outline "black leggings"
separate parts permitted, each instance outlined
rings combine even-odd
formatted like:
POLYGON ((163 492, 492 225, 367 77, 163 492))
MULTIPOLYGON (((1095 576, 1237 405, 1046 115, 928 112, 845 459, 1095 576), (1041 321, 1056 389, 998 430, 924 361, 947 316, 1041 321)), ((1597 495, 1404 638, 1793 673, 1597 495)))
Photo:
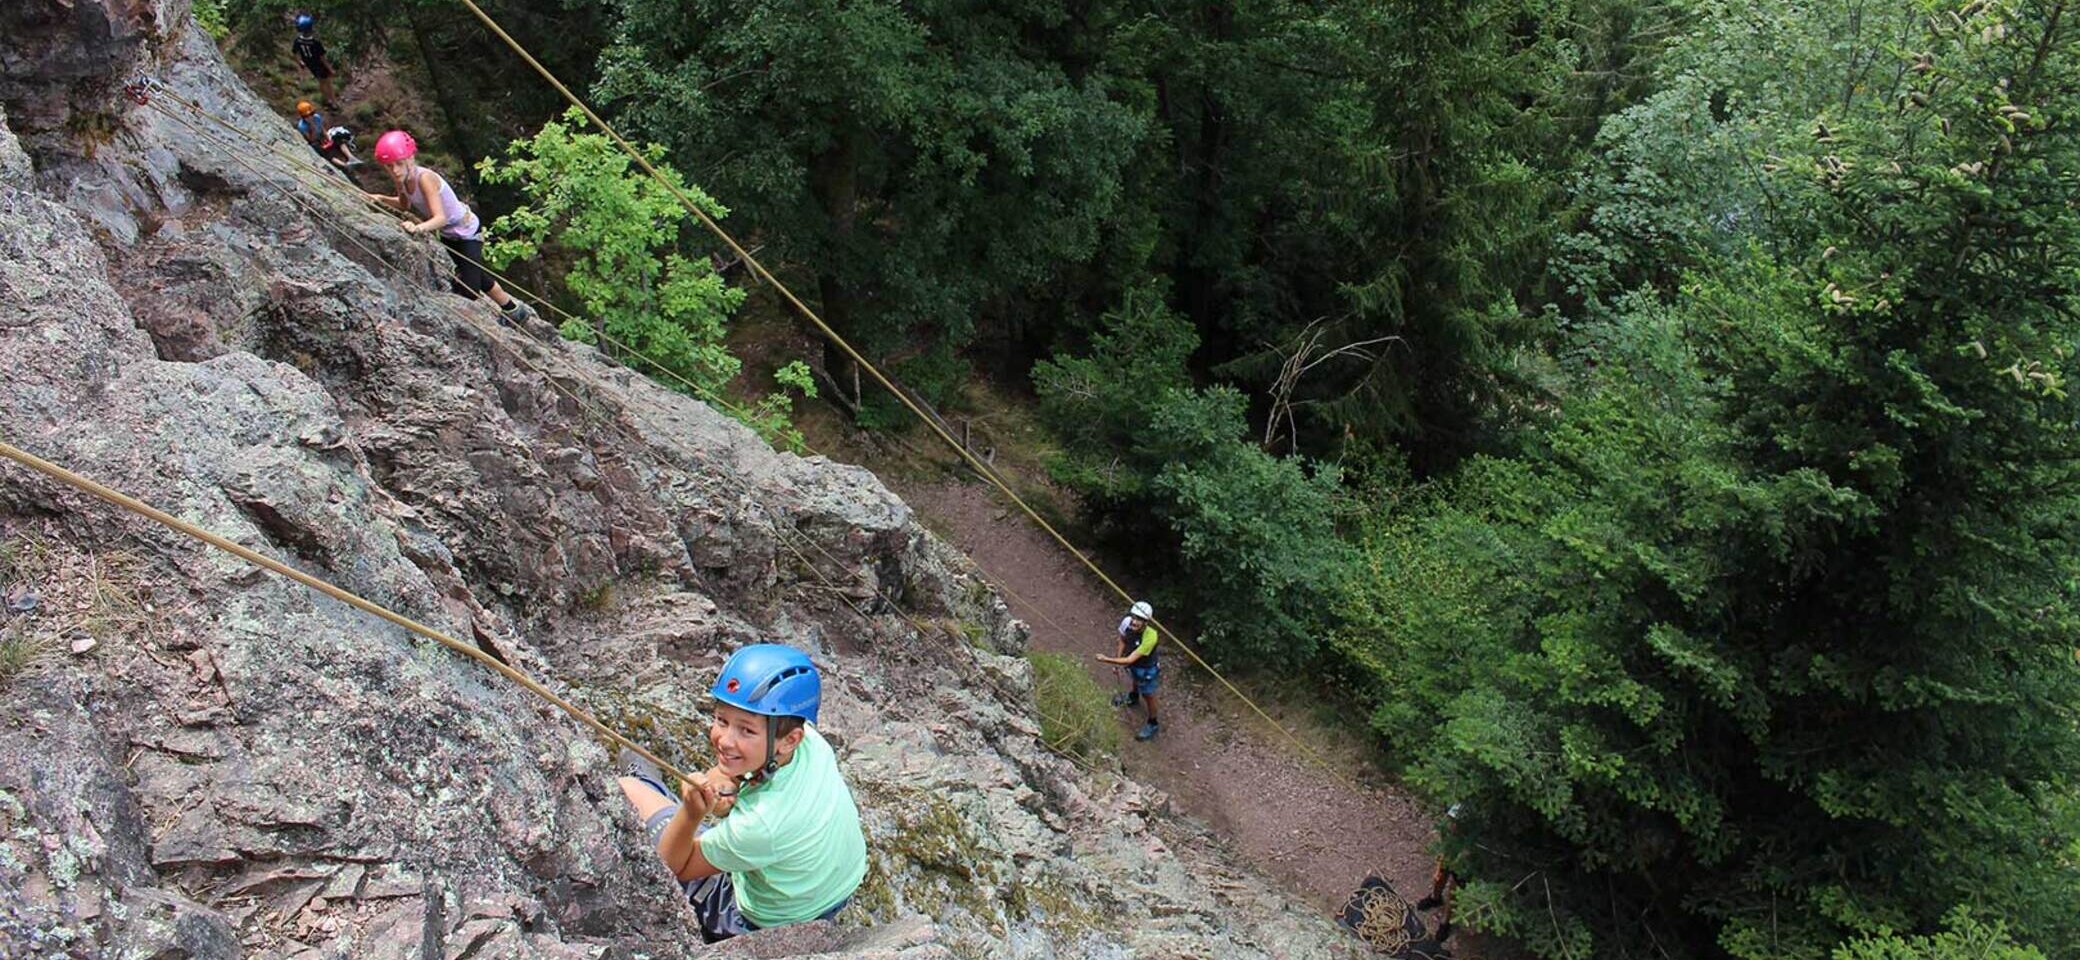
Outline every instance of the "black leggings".
POLYGON ((481 265, 484 255, 482 238, 460 239, 441 234, 440 241, 447 249, 455 267, 455 276, 451 280, 451 291, 459 295, 475 299, 478 293, 488 294, 494 284, 481 265))

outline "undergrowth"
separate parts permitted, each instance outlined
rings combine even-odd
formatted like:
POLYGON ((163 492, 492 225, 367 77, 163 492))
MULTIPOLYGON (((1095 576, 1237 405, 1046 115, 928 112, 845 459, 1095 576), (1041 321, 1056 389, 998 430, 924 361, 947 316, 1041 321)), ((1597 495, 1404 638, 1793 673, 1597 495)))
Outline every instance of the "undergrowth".
POLYGON ((1066 654, 1030 650, 1026 655, 1034 670, 1036 702, 1040 715, 1043 737, 1055 748, 1076 754, 1087 760, 1116 755, 1120 746, 1120 729, 1109 701, 1110 694, 1092 678, 1078 659, 1066 654))
POLYGON ((50 646, 48 639, 38 635, 22 633, 10 625, 0 629, 0 682, 8 681, 25 669, 50 646))

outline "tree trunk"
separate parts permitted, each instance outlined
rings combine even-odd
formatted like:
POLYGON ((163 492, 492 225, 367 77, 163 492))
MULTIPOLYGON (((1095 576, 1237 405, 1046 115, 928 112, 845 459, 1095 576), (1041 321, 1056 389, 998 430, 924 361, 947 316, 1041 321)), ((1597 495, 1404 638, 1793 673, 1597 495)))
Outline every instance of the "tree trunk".
MULTIPOLYGON (((461 113, 456 106, 452 89, 439 64, 438 54, 430 39, 430 28, 420 7, 412 6, 409 17, 412 33, 431 87, 434 102, 440 111, 446 141, 457 156, 468 157, 484 152, 473 150, 458 122, 461 113)), ((474 171, 466 165, 462 170, 440 171, 452 183, 461 182, 473 196, 475 186, 474 171)))
MULTIPOLYGON (((856 219, 859 135, 848 126, 830 148, 811 160, 811 190, 827 218, 830 243, 817 277, 823 319, 834 330, 856 341, 854 294, 842 277, 856 219)), ((857 366, 836 344, 827 342, 823 352, 825 369, 833 383, 851 381, 854 393, 848 400, 856 410, 862 399, 857 366)))

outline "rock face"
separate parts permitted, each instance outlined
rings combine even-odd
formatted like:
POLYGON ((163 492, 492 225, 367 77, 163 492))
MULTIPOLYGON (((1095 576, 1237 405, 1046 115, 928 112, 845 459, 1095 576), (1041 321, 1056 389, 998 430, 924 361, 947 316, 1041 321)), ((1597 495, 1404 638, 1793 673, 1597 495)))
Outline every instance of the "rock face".
POLYGON ((840 918, 700 948, 689 915, 624 808, 608 752, 560 714, 467 659, 20 468, 0 470, 0 746, 0 957, 303 957, 1337 957, 1356 951, 1330 924, 1229 861, 1218 842, 1135 783, 1078 769, 1038 741, 1020 623, 867 472, 774 452, 743 427, 571 344, 541 342, 436 289, 435 256, 338 192, 289 180, 303 148, 227 73, 179 0, 27 0, 0 9, 0 437, 489 650, 691 767, 702 755, 702 691, 730 649, 769 639, 811 649, 828 677, 824 725, 862 806, 873 862, 867 883, 840 918), (245 141, 162 97, 143 107, 120 96, 123 81, 146 72, 259 140, 245 141))

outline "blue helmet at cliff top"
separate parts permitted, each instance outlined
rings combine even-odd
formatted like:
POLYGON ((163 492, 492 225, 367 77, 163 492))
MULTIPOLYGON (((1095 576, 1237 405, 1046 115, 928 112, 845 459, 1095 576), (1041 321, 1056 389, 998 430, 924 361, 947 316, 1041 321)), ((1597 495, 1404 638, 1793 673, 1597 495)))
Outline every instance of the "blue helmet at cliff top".
POLYGON ((297 15, 294 21, 295 28, 302 33, 310 33, 314 28, 315 20, 313 16, 307 13, 297 15))
POLYGON ((768 716, 796 716, 813 723, 817 721, 821 690, 820 675, 808 656, 800 651, 782 644, 752 644, 739 649, 726 662, 711 691, 716 700, 752 713, 768 716))

